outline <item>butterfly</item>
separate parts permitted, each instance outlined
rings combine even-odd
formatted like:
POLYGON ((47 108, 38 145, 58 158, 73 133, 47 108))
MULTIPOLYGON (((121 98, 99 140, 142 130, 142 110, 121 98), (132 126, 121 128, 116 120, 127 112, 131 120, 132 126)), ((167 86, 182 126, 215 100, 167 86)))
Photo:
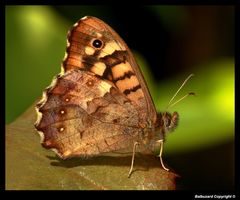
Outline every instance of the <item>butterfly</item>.
POLYGON ((125 42, 121 38, 111 27, 101 20, 95 17, 87 16, 80 19, 71 29, 68 33, 66 53, 62 65, 61 73, 55 77, 50 86, 45 89, 42 99, 37 103, 36 108, 38 116, 35 126, 41 137, 41 143, 44 148, 51 149, 56 152, 58 156, 64 159, 72 157, 87 157, 96 156, 108 152, 112 152, 130 147, 133 148, 132 161, 128 176, 132 173, 136 148, 140 145, 149 150, 153 150, 157 144, 161 144, 159 155, 161 164, 164 169, 168 170, 164 165, 162 158, 163 142, 164 142, 166 133, 174 130, 178 124, 179 116, 177 112, 171 114, 167 112, 157 113, 146 83, 138 65, 132 53, 125 42))

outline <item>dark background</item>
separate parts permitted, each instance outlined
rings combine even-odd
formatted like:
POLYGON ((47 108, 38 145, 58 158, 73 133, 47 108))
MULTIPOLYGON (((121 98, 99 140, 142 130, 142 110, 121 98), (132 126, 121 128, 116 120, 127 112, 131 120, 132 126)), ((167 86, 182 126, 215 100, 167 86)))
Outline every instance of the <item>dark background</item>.
POLYGON ((67 31, 77 20, 86 15, 90 15, 100 18, 115 29, 133 51, 142 69, 158 111, 163 111, 169 100, 185 78, 192 73, 196 74, 184 88, 180 97, 190 91, 195 91, 198 97, 190 97, 174 107, 180 114, 180 121, 179 128, 167 138, 164 159, 168 165, 182 177, 177 180, 177 189, 234 189, 235 170, 234 165, 235 158, 234 151, 234 6, 139 6, 131 7, 125 6, 6 6, 6 123, 10 124, 14 120, 41 95, 42 90, 50 83, 53 76, 60 72, 60 65, 65 52, 67 31))

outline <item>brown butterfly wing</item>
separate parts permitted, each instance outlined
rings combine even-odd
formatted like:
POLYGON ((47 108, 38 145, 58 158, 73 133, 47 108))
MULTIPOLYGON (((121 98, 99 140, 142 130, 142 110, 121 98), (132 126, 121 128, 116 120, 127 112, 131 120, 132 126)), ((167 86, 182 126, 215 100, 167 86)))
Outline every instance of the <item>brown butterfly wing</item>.
POLYGON ((92 73, 79 70, 72 70, 59 77, 54 81, 51 87, 46 90, 43 100, 37 106, 39 114, 39 119, 35 125, 42 137, 42 145, 46 148, 52 148, 60 157, 65 158, 75 156, 91 156, 106 152, 113 151, 131 146, 138 138, 139 129, 138 127, 139 119, 137 110, 135 105, 110 84, 95 77, 92 73))
POLYGON ((35 125, 42 137, 42 143, 44 147, 53 149, 63 158, 74 156, 88 156, 116 150, 132 146, 135 141, 141 140, 142 128, 146 127, 150 120, 153 124, 156 119, 156 111, 146 85, 143 77, 133 56, 124 41, 107 25, 99 19, 92 17, 86 17, 77 22, 68 35, 67 49, 66 56, 63 62, 63 72, 54 80, 52 84, 44 93, 43 98, 37 106, 39 117, 35 125), (103 45, 101 48, 95 48, 92 42, 96 39, 100 40, 103 45))
POLYGON ((131 52, 126 44, 116 32, 112 28, 102 21, 94 17, 89 17, 89 16, 81 19, 76 23, 68 34, 68 44, 66 56, 63 62, 63 67, 64 71, 68 71, 72 69, 78 68, 82 70, 90 71, 92 72, 102 79, 110 81, 113 85, 115 87, 129 99, 137 104, 141 113, 141 116, 143 123, 149 120, 155 123, 157 116, 156 110, 144 79, 136 62, 131 52), (103 41, 103 47, 99 49, 94 47, 92 43, 96 39, 103 41))

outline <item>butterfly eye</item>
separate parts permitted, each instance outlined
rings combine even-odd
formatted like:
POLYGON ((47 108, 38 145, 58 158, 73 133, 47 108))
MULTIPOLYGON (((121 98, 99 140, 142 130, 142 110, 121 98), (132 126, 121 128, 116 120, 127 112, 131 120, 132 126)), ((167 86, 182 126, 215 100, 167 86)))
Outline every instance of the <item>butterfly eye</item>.
POLYGON ((92 43, 93 47, 100 49, 98 48, 101 48, 103 46, 103 42, 100 40, 99 39, 95 39, 95 41, 94 39, 92 43))
POLYGON ((169 127, 171 122, 170 119, 167 118, 165 121, 165 126, 168 127, 169 127))
POLYGON ((171 118, 170 117, 172 116, 169 116, 169 113, 165 113, 162 120, 163 120, 163 123, 166 128, 168 128, 170 126, 171 122, 171 118))

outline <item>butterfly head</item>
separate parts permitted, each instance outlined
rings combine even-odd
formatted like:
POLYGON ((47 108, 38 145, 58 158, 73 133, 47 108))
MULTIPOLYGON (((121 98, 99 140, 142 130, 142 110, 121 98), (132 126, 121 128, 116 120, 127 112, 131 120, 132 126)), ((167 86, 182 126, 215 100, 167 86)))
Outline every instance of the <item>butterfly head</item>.
POLYGON ((159 146, 159 141, 164 140, 166 134, 173 131, 177 126, 178 124, 179 119, 179 115, 177 112, 173 112, 172 114, 168 112, 162 112, 157 114, 157 119, 154 126, 150 125, 146 130, 143 138, 144 144, 147 144, 147 146, 151 151, 155 152, 156 148, 160 147, 159 146), (149 129, 150 126, 150 131, 149 129))
POLYGON ((173 112, 173 114, 171 114, 168 112, 164 112, 162 113, 158 113, 158 118, 157 118, 159 126, 158 127, 163 135, 169 132, 171 132, 177 127, 179 119, 179 114, 177 112, 173 112))

